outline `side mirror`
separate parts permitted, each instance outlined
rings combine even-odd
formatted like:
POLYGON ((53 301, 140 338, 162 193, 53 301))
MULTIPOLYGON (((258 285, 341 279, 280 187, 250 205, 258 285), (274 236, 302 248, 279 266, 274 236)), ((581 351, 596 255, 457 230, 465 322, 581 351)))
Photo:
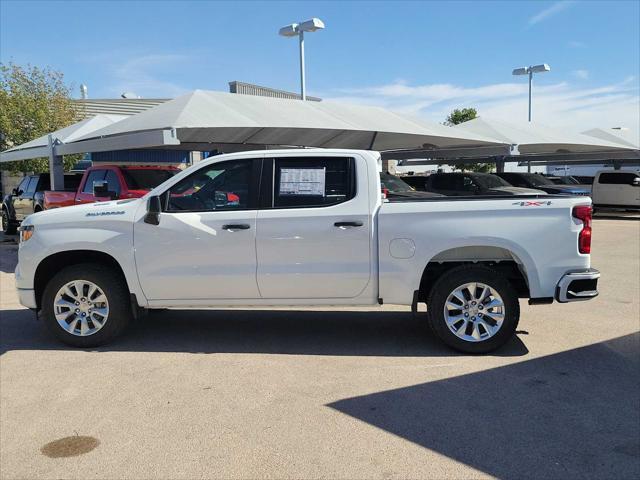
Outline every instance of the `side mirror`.
POLYGON ((159 225, 160 221, 161 206, 160 197, 158 196, 152 196, 148 198, 147 207, 147 213, 144 218, 144 222, 150 224, 155 225, 159 225))
POLYGON ((108 182, 104 181, 93 181, 93 193, 94 197, 98 198, 102 198, 107 197, 113 200, 118 198, 117 192, 109 191, 108 188, 108 182))
POLYGON ((20 191, 17 187, 12 190, 12 195, 17 196, 18 196, 22 193, 20 191))
POLYGON ((635 177, 633 181, 631 183, 632 186, 640 187, 640 177, 635 177))

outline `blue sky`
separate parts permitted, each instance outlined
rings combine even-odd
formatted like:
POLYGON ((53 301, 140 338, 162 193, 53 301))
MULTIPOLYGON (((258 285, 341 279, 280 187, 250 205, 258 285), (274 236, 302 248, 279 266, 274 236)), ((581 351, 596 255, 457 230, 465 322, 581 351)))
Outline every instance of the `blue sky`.
POLYGON ((91 98, 115 97, 128 90, 144 97, 172 97, 196 88, 226 91, 229 80, 239 80, 290 90, 298 90, 297 42, 277 36, 278 27, 317 15, 326 23, 326 30, 306 36, 308 93, 328 99, 379 105, 439 121, 454 107, 475 106, 483 116, 506 119, 526 119, 526 79, 510 75, 513 67, 546 62, 553 70, 534 78, 534 120, 553 125, 568 125, 573 129, 623 125, 637 131, 639 122, 640 10, 639 1, 387 2, 236 2, 183 1, 112 2, 0 1, 0 60, 51 66, 64 72, 67 80, 76 86, 86 82, 91 98))

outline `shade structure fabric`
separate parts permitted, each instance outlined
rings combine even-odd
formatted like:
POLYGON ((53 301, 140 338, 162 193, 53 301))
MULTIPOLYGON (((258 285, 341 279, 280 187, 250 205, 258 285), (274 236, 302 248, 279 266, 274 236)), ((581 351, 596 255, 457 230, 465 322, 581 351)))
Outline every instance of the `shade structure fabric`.
POLYGON ((580 132, 584 135, 596 138, 601 140, 605 140, 613 143, 617 143, 623 146, 630 148, 636 149, 640 149, 640 147, 638 144, 634 144, 630 139, 625 137, 619 130, 609 129, 595 128, 586 131, 580 132))
POLYGON ((74 148, 82 149, 82 142, 91 141, 94 146, 99 145, 98 139, 109 139, 112 146, 114 137, 134 135, 152 131, 175 131, 181 148, 187 148, 191 145, 203 149, 209 144, 236 144, 348 148, 382 150, 394 148, 441 147, 488 145, 502 145, 500 141, 394 113, 382 108, 329 102, 312 102, 209 91, 197 90, 83 136, 74 142, 74 148))
POLYGON ((520 154, 582 153, 612 151, 633 148, 622 144, 603 139, 571 132, 561 128, 553 128, 535 123, 526 124, 510 123, 479 117, 455 126, 454 129, 473 134, 495 138, 497 140, 516 145, 520 154))
MULTIPOLYGON (((58 130, 51 133, 53 139, 58 140, 63 143, 69 143, 92 132, 113 124, 128 117, 125 115, 102 114, 94 116, 58 130)), ((0 152, 0 161, 5 162, 49 156, 48 134, 35 139, 10 149, 0 152)))

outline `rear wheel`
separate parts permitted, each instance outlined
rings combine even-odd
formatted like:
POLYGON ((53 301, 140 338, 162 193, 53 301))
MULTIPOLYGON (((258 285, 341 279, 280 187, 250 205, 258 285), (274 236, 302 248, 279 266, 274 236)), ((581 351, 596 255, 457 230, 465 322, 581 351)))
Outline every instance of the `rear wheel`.
POLYGON ((66 267, 50 280, 45 289, 42 301, 42 312, 45 323, 50 331, 63 342, 76 347, 90 348, 105 344, 116 338, 124 329, 132 318, 129 293, 123 278, 113 270, 99 264, 81 264, 66 267))
POLYGON ((448 271, 440 277, 431 290, 428 300, 428 320, 433 331, 444 343, 457 350, 467 353, 485 353, 495 350, 504 344, 514 335, 519 319, 519 304, 517 294, 509 282, 492 269, 480 266, 461 266, 448 271))
POLYGON ((3 208, 1 217, 2 225, 2 230, 4 234, 11 235, 15 234, 17 230, 16 224, 11 219, 7 210, 3 208))

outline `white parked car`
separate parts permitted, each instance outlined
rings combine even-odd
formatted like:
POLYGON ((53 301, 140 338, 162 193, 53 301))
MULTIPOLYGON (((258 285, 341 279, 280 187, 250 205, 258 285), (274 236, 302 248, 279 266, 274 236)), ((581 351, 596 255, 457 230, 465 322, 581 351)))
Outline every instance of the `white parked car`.
POLYGON ((592 188, 592 196, 594 208, 606 208, 630 210, 640 210, 640 172, 624 170, 603 170, 596 173, 592 188))
POLYGON ((419 301, 428 303, 428 321, 436 335, 453 348, 467 352, 489 352, 512 338, 519 320, 519 298, 529 298, 530 304, 586 300, 596 296, 599 273, 590 267, 591 209, 589 197, 545 196, 401 197, 383 201, 380 180, 380 153, 368 151, 307 149, 247 152, 217 156, 194 165, 138 199, 115 201, 51 210, 29 216, 22 225, 16 280, 21 304, 38 311, 46 324, 59 339, 74 346, 91 347, 106 343, 121 333, 131 318, 148 309, 229 306, 405 304, 415 309, 419 301))

